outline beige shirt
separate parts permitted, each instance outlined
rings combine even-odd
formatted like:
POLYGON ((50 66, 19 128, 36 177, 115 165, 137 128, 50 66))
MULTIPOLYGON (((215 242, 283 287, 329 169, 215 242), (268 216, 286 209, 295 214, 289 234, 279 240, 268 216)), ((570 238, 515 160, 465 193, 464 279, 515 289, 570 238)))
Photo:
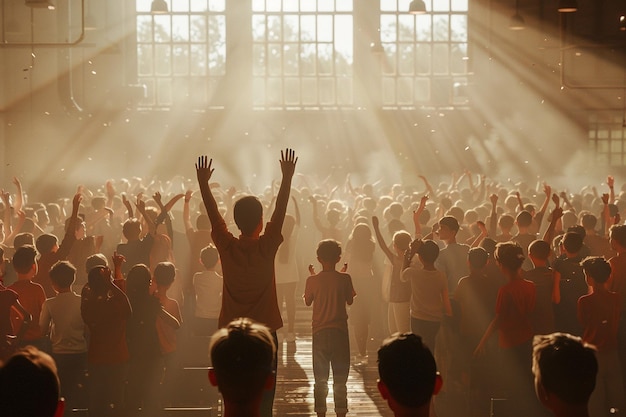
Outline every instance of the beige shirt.
POLYGON ((60 293, 56 296, 48 299, 43 304, 39 323, 43 333, 47 334, 49 329, 50 338, 52 343, 52 351, 56 354, 70 354, 83 353, 87 351, 87 345, 85 337, 85 325, 81 316, 81 297, 73 292, 68 292, 64 293, 60 293))

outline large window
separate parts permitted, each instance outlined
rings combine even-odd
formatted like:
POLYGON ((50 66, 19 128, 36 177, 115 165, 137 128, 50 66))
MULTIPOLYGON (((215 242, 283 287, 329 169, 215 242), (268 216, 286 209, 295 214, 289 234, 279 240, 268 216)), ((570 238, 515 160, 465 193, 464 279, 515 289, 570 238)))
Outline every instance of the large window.
POLYGON ((256 108, 294 108, 337 108, 353 105, 353 0, 253 0, 252 28, 253 32, 253 103, 256 108))
POLYGON ((380 0, 381 14, 380 22, 381 40, 385 55, 383 62, 383 105, 389 107, 412 107, 418 105, 433 105, 440 106, 463 104, 464 98, 461 92, 467 84, 468 70, 468 0, 424 0, 429 13, 414 15, 407 13, 410 0, 380 0))
POLYGON ((624 127, 624 120, 622 114, 608 113, 603 113, 590 116, 589 121, 589 155, 595 158, 595 165, 600 166, 605 166, 622 167, 626 166, 626 127, 624 127))
POLYGON ((226 47, 225 40, 225 0, 177 0, 169 2, 169 13, 159 14, 152 14, 150 10, 152 0, 136 0, 137 14, 137 50, 139 82, 147 86, 148 96, 143 105, 158 108, 167 108, 175 104, 183 103, 195 107, 206 107, 210 106, 220 80, 225 74, 226 47))

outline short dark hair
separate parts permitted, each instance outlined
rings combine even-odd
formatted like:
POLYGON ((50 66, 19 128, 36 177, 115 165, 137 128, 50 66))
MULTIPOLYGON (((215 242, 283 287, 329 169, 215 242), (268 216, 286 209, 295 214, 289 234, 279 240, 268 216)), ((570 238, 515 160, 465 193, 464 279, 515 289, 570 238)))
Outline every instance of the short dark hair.
POLYGON ((532 223, 532 217, 531 213, 525 210, 522 210, 517 214, 516 221, 519 226, 524 227, 529 227, 532 223))
POLYGON ((268 328, 247 318, 237 318, 229 323, 225 328, 220 329, 212 336, 209 349, 211 360, 217 381, 218 387, 224 398, 233 403, 246 404, 262 390, 268 378, 273 371, 275 363, 276 345, 273 337, 268 328))
POLYGON ((340 244, 336 241, 332 239, 327 239, 319 242, 316 253, 318 258, 323 261, 328 262, 335 262, 340 258, 342 251, 340 244))
POLYGON ((34 237, 32 233, 27 232, 23 232, 18 234, 14 237, 13 243, 13 247, 16 249, 23 246, 28 245, 34 246, 34 237))
POLYGON ((90 255, 86 260, 85 263, 85 270, 88 274, 91 269, 92 269, 97 266, 108 266, 108 262, 106 257, 104 254, 100 253, 90 255))
POLYGON ((485 267, 487 263, 489 255, 487 251, 483 248, 479 247, 474 247, 469 250, 468 255, 468 262, 471 268, 477 270, 481 269, 485 267))
POLYGON ((506 269, 512 271, 517 271, 521 266, 524 262, 525 258, 522 248, 515 242, 504 242, 496 244, 495 259, 506 269))
POLYGON ((609 228, 610 232, 609 234, 611 239, 616 241, 621 247, 626 248, 626 225, 614 225, 609 228))
POLYGON ((494 255, 497 242, 493 239, 487 237, 482 240, 479 246, 484 249, 486 250, 489 255, 494 255))
POLYGON ((607 282, 610 276, 611 272, 611 266, 607 260, 602 257, 598 256, 589 256, 584 259, 581 263, 582 268, 586 275, 590 277, 598 283, 602 284, 607 282))
POLYGON ((127 220, 123 223, 122 230, 123 236, 128 240, 132 240, 136 239, 140 236, 142 228, 141 229, 141 224, 138 219, 132 218, 127 220))
POLYGON ((252 235, 262 220, 263 214, 263 207, 259 199, 254 196, 244 196, 235 202, 233 209, 233 216, 236 224, 243 234, 244 235, 248 236, 252 235))
POLYGON ((393 244, 399 249, 403 251, 409 248, 410 245, 412 241, 411 235, 406 231, 405 230, 401 230, 396 232, 393 234, 393 244))
POLYGON ((566 251, 574 254, 580 252, 583 245, 583 236, 576 232, 567 232, 564 236, 562 242, 561 242, 566 251))
POLYGON ((534 240, 529 246, 529 253, 536 258, 542 260, 547 260, 549 257, 551 252, 551 248, 549 243, 543 240, 534 240))
POLYGON ((430 350, 422 341, 421 337, 412 333, 396 333, 384 341, 378 351, 378 369, 380 380, 384 383, 393 399, 405 407, 415 408, 426 404, 432 396, 435 386, 437 374, 436 362, 430 350))
POLYGON ((583 342, 581 338, 564 333, 555 333, 548 335, 538 335, 533 338, 533 372, 540 381, 545 390, 553 394, 566 403, 579 405, 586 404, 595 388, 598 366, 594 347, 583 342))
POLYGON ((166 286, 170 285, 174 282, 176 274, 176 269, 175 265, 171 262, 161 262, 156 265, 154 272, 154 278, 157 285, 166 286))
POLYGON ((3 415, 14 417, 50 417, 54 416, 59 402, 60 386, 55 362, 49 355, 32 346, 26 346, 10 357, 0 369, 0 399, 3 415))
POLYGON ((434 263, 439 255, 439 246, 432 240, 424 240, 417 250, 417 254, 427 263, 434 263))
POLYGON ((29 245, 25 245, 18 248, 13 256, 12 260, 13 266, 16 272, 20 274, 26 274, 30 271, 32 267, 36 262, 37 251, 34 246, 29 245))
POLYGON ((68 261, 57 261, 51 268, 49 272, 50 278, 53 284, 54 284, 60 288, 68 288, 75 282, 76 268, 68 261))
POLYGON ((444 216, 438 222, 440 226, 444 226, 448 227, 451 231, 456 232, 459 230, 459 225, 458 221, 455 217, 451 216, 444 216))
POLYGON ((581 222, 582 226, 586 229, 595 229, 595 228, 597 224, 597 217, 594 215, 590 213, 584 213, 581 218, 581 222))
POLYGON ((209 217, 205 214, 199 214, 196 220, 196 228, 199 230, 211 230, 211 225, 209 217))
POLYGON ((58 244, 58 240, 56 236, 52 234, 41 234, 36 240, 35 244, 37 251, 41 254, 46 254, 52 252, 53 247, 58 244))
POLYGON ((200 259, 205 268, 209 269, 215 267, 219 259, 219 255, 216 248, 213 244, 209 244, 209 245, 202 249, 200 253, 200 259))
POLYGON ((515 222, 515 220, 512 215, 505 214, 500 217, 500 218, 498 222, 499 226, 504 229, 510 229, 514 226, 515 222))

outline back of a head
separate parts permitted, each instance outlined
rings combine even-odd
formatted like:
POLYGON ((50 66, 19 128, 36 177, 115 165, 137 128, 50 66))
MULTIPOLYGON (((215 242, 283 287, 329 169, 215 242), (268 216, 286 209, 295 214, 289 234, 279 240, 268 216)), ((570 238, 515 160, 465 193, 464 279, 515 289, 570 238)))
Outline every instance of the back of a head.
POLYGON ((151 280, 151 273, 147 266, 143 264, 135 264, 129 271, 127 275, 126 286, 126 290, 128 297, 131 302, 139 297, 141 297, 149 295, 149 291, 151 280))
POLYGON ((577 254, 581 250, 583 243, 583 236, 576 232, 567 232, 563 237, 562 244, 566 251, 571 254, 577 254))
POLYGON ((597 220, 596 216, 590 213, 587 213, 582 216, 581 221, 581 225, 587 230, 594 230, 597 224, 597 220))
POLYGON ((236 224, 241 231, 243 235, 248 236, 252 235, 262 221, 263 211, 263 207, 259 199, 254 196, 245 196, 236 201, 233 208, 233 216, 236 224))
POLYGON ((36 239, 36 243, 35 245, 37 249, 40 254, 46 254, 52 252, 54 246, 58 244, 58 240, 56 236, 51 234, 42 234, 36 239))
POLYGON ((463 222, 465 217, 465 213, 463 209, 458 206, 454 206, 449 209, 447 213, 451 216, 454 217, 459 224, 463 222))
POLYGON ((417 250, 417 254, 427 263, 434 263, 437 259, 439 255, 439 246, 432 240, 424 240, 417 250))
POLYGON ((29 245, 24 245, 26 246, 19 247, 15 252, 12 259, 13 266, 15 270, 18 274, 27 274, 32 268, 36 261, 37 252, 35 248, 29 245))
POLYGON ((534 240, 529 246, 529 254, 533 256, 533 257, 537 259, 546 261, 550 256, 551 252, 551 248, 549 243, 543 240, 534 240))
POLYGON ((378 351, 378 368, 380 379, 385 385, 393 399, 402 406, 410 408, 416 408, 427 404, 434 392, 437 375, 437 370, 435 360, 431 352, 423 343, 421 337, 410 333, 396 333, 384 341, 378 351))
POLYGON ((398 202, 394 202, 389 205, 389 210, 391 217, 395 219, 399 219, 402 215, 404 213, 404 209, 402 205, 398 202))
POLYGON ((318 258, 322 261, 327 262, 338 262, 342 252, 340 244, 336 241, 332 239, 327 239, 319 242, 316 253, 318 258))
POLYGON ((174 264, 170 262, 161 262, 157 264, 154 270, 154 278, 157 285, 164 286, 169 286, 174 282, 176 273, 176 268, 174 264))
POLYGON ((51 280, 54 285, 60 289, 68 288, 75 282, 76 268, 68 261, 58 261, 51 268, 49 273, 51 280))
POLYGON ((199 230, 211 230, 211 225, 209 217, 205 214, 199 214, 196 220, 196 228, 199 230))
POLYGON ((510 271, 516 271, 520 268, 525 258, 522 248, 518 244, 514 242, 503 242, 496 245, 495 257, 498 262, 506 269, 510 271))
POLYGON ((614 225, 610 227, 610 232, 609 234, 611 239, 617 242, 622 248, 626 248, 626 225, 614 225))
POLYGON ((457 219, 455 217, 447 215, 447 216, 442 217, 439 221, 439 226, 444 226, 451 230, 451 231, 456 232, 459 230, 459 223, 457 219))
POLYGON ((241 404, 248 404, 262 393, 268 378, 273 373, 274 359, 276 347, 269 329, 263 325, 246 318, 238 318, 229 323, 225 328, 220 329, 212 336, 209 349, 211 361, 214 369, 218 387, 226 402, 241 404))
POLYGON ((583 405, 587 403, 595 387, 598 364, 593 347, 583 342, 581 338, 564 333, 554 333, 549 335, 538 335, 534 337, 533 346, 533 372, 545 390, 555 395, 565 403, 573 405, 583 405))
POLYGON ((517 214, 516 221, 519 227, 529 227, 532 223, 532 214, 525 210, 523 210, 517 214))
POLYGON ((141 223, 135 218, 126 220, 123 224, 122 229, 123 236, 129 241, 136 240, 140 237, 141 231, 141 223))
POLYGON ((505 230, 509 230, 513 227, 515 223, 515 219, 511 215, 505 214, 503 215, 502 215, 498 221, 500 228, 505 230))
POLYGON ((200 255, 200 259, 203 265, 206 269, 210 269, 216 266, 217 262, 218 262, 219 256, 218 252, 216 248, 213 244, 209 244, 209 245, 202 249, 200 255))
POLYGON ((27 245, 34 246, 34 237, 32 233, 27 232, 23 232, 16 235, 13 241, 13 246, 16 250, 21 247, 27 245))
POLYGON ((581 235, 583 239, 583 241, 586 236, 586 231, 584 227, 581 225, 575 224, 567 228, 566 232, 572 232, 577 233, 581 235))
POLYGON ((484 238, 481 242, 479 246, 485 250, 489 255, 494 255, 497 242, 494 239, 490 238, 484 238))
POLYGON ((611 266, 607 260, 603 257, 597 256, 591 256, 585 258, 581 263, 586 276, 590 277, 599 284, 603 284, 607 282, 610 276, 611 272, 611 266))
POLYGON ((412 240, 411 236, 407 231, 403 230, 394 233, 393 238, 393 243, 395 247, 402 251, 404 251, 409 248, 409 246, 412 240))
POLYGON ((101 253, 98 253, 91 255, 86 259, 85 266, 85 270, 88 274, 91 269, 92 269, 97 266, 108 266, 108 262, 106 256, 101 253))
POLYGON ((59 402, 60 386, 55 362, 49 355, 31 346, 27 346, 12 356, 0 369, 0 405, 2 417, 54 417, 59 402))
POLYGON ((486 266, 489 255, 487 251, 483 248, 479 247, 475 247, 470 249, 468 253, 468 262, 471 268, 475 270, 480 270, 486 266))

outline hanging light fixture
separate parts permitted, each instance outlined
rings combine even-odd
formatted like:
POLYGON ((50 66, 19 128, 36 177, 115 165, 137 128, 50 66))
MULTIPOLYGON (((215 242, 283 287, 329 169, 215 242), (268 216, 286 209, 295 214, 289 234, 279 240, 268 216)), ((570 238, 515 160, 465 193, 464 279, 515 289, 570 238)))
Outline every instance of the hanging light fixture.
POLYGON ((422 0, 412 0, 409 7, 409 13, 414 14, 424 14, 427 12, 425 2, 422 0))
POLYGON ((619 18, 619 30, 622 31, 626 31, 626 15, 621 15, 619 18))
POLYGON ((578 4, 577 0, 559 0, 559 2, 558 11, 562 13, 567 13, 576 12, 578 9, 578 4))
POLYGON ((167 2, 164 0, 153 0, 151 4, 151 12, 157 14, 164 13, 168 13, 169 11, 167 2))
POLYGON ((519 12, 519 0, 516 0, 515 5, 515 13, 511 18, 509 24, 509 29, 512 30, 521 30, 525 29, 525 22, 523 18, 519 12))
POLYGON ((54 10, 55 9, 55 5, 53 1, 51 0, 25 0, 25 5, 29 7, 38 8, 46 8, 50 10, 54 10))

